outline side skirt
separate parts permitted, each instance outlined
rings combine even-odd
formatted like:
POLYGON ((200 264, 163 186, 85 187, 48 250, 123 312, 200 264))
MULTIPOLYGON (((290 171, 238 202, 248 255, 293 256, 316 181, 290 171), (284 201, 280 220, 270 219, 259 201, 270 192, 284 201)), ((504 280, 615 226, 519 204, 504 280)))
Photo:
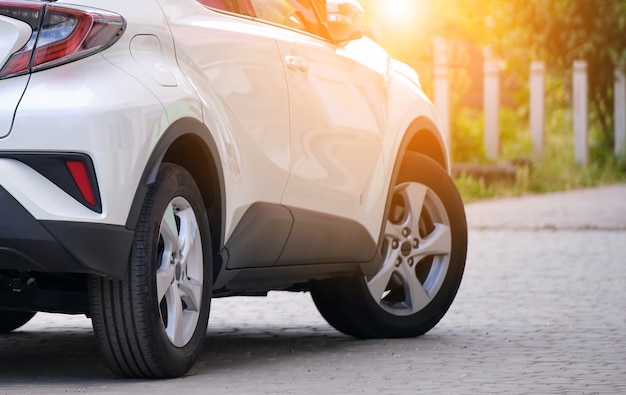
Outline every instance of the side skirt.
POLYGON ((358 275, 374 273, 382 261, 376 242, 361 224, 346 218, 275 204, 263 203, 254 203, 245 213, 223 250, 215 256, 216 266, 220 268, 216 274, 214 288, 217 292, 221 290, 226 293, 237 290, 258 290, 285 289, 298 283, 341 275, 358 275))

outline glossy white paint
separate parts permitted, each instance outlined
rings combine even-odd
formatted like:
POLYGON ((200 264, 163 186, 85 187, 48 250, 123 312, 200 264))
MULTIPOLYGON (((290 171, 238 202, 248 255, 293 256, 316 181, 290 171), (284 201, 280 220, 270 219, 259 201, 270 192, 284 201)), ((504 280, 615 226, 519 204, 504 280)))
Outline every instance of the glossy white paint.
POLYGON ((132 57, 147 75, 148 75, 158 84, 165 87, 174 87, 178 86, 178 80, 169 63, 163 54, 161 43, 158 37, 154 35, 149 35, 143 34, 134 36, 130 43, 130 51, 132 57))
POLYGON ((272 37, 265 35, 256 22, 251 19, 212 11, 193 1, 159 0, 170 20, 171 28, 176 44, 176 51, 181 69, 193 82, 194 87, 202 101, 204 121, 222 144, 224 167, 226 171, 226 239, 247 208, 256 201, 279 202, 286 182, 289 170, 289 97, 280 55, 272 37))
MULTIPOLYGON (((102 197, 103 211, 101 216, 86 215, 82 210, 67 212, 41 210, 49 205, 50 194, 33 194, 28 201, 20 201, 28 211, 40 220, 68 220, 82 222, 100 222, 120 225, 125 224, 133 197, 143 169, 161 131, 168 124, 162 104, 138 81, 99 55, 95 55, 66 65, 32 74, 30 82, 17 110, 12 133, 0 142, 0 151, 18 150, 64 152, 79 152, 88 154, 93 160, 102 197), (94 74, 108 77, 94 79, 94 74)), ((19 175, 13 175, 19 181, 19 175)))
MULTIPOLYGON (((374 70, 367 62, 385 63, 388 55, 375 51, 377 45, 368 40, 363 40, 373 51, 359 51, 336 46, 317 37, 268 24, 262 23, 263 29, 277 40, 284 61, 291 100, 290 175, 282 200, 283 204, 307 209, 313 207, 325 213, 352 218, 361 222, 369 215, 366 194, 370 185, 382 185, 382 179, 374 180, 372 176, 382 177, 383 173, 374 170, 384 166, 380 150, 385 118, 384 106, 386 91, 386 70, 374 70), (290 65, 288 60, 298 59, 297 68, 290 65)), ((371 229, 372 236, 378 233, 378 229, 371 229)), ((376 190, 376 194, 380 196, 383 190, 376 190)))
POLYGON ((0 16, 0 36, 2 39, 0 42, 0 69, 2 67, 11 55, 22 47, 29 39, 32 33, 31 27, 27 24, 21 21, 3 16, 0 16))
MULTIPOLYGON (((0 141, 10 133, 16 108, 23 93, 28 83, 28 75, 21 76, 0 80, 0 141)), ((0 150, 2 149, 0 144, 0 150)))
MULTIPOLYGON (((10 18, 0 15, 0 71, 10 56, 24 45, 30 37, 32 30, 29 25, 20 21, 10 18)), ((0 80, 0 92, 2 92, 0 103, 0 138, 6 136, 10 131, 15 109, 26 86, 27 80, 26 76, 21 78, 13 78, 9 80, 0 80)))
MULTIPOLYGON (((37 219, 120 224, 125 224, 142 173, 153 150, 170 125, 180 118, 193 118, 205 124, 217 146, 224 174, 226 233, 226 241, 247 208, 254 202, 280 203, 350 218, 361 222, 376 240, 380 233, 388 189, 398 149, 410 124, 418 117, 434 118, 432 105, 420 89, 414 76, 401 66, 392 64, 384 51, 366 38, 341 47, 314 36, 247 18, 211 10, 192 0, 111 0, 105 5, 95 0, 75 0, 82 5, 104 8, 122 14, 129 24, 118 43, 101 53, 66 65, 34 73, 16 113, 15 123, 10 136, 0 139, 0 150, 58 151, 87 153, 94 161, 103 204, 103 214, 92 213, 40 175, 13 160, 0 161, 0 181, 37 219)), ((17 104, 28 78, 18 77, 0 81, 0 136, 3 124, 5 96, 17 104)))
POLYGON ((102 215, 94 212, 84 206, 36 171, 21 162, 10 159, 0 159, 0 184, 6 190, 37 218, 69 219, 70 218, 99 222, 102 215))

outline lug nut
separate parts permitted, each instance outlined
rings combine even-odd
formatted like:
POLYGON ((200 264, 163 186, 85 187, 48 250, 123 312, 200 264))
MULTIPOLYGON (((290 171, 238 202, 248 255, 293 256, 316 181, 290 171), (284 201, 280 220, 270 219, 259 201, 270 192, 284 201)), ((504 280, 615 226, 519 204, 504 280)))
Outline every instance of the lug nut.
POLYGON ((404 228, 402 232, 403 236, 407 237, 410 233, 410 232, 409 228, 404 228))
POLYGON ((392 247, 393 249, 397 249, 399 247, 399 243, 397 239, 396 241, 395 238, 392 242, 392 247))
POLYGON ((418 248, 419 246, 419 241, 418 239, 414 239, 413 244, 413 248, 418 248))
POLYGON ((409 266, 413 266, 414 262, 413 258, 409 258, 408 261, 409 266))
POLYGON ((395 262, 396 267, 400 266, 402 262, 402 258, 400 257, 399 256, 396 260, 396 264, 395 262))

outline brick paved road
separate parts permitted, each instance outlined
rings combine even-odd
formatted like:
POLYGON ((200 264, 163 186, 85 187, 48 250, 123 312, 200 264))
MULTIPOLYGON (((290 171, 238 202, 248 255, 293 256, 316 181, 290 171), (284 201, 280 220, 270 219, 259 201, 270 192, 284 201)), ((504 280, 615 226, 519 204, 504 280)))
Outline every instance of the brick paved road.
POLYGON ((276 393, 281 394, 329 393, 336 394, 495 393, 626 394, 626 195, 626 185, 566 193, 482 202, 469 205, 470 245, 466 276, 454 305, 439 325, 428 334, 418 339, 358 341, 336 333, 318 315, 307 294, 272 293, 268 298, 229 298, 214 301, 207 344, 191 374, 185 378, 158 382, 114 379, 98 356, 89 321, 84 318, 41 314, 18 332, 0 338, 0 394, 90 393, 109 394, 128 392, 139 394, 199 393, 230 394, 276 393))

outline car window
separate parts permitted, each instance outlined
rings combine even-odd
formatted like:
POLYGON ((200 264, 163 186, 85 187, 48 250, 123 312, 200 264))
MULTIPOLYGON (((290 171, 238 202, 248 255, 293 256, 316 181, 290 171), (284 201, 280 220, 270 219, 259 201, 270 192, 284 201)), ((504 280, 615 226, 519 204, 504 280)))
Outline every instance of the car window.
POLYGON ((238 4, 237 0, 196 0, 200 3, 209 7, 231 12, 239 12, 238 4))
POLYGON ((292 28, 309 32, 315 34, 320 35, 322 31, 322 27, 315 8, 311 0, 249 0, 256 17, 263 20, 283 25, 292 28))

